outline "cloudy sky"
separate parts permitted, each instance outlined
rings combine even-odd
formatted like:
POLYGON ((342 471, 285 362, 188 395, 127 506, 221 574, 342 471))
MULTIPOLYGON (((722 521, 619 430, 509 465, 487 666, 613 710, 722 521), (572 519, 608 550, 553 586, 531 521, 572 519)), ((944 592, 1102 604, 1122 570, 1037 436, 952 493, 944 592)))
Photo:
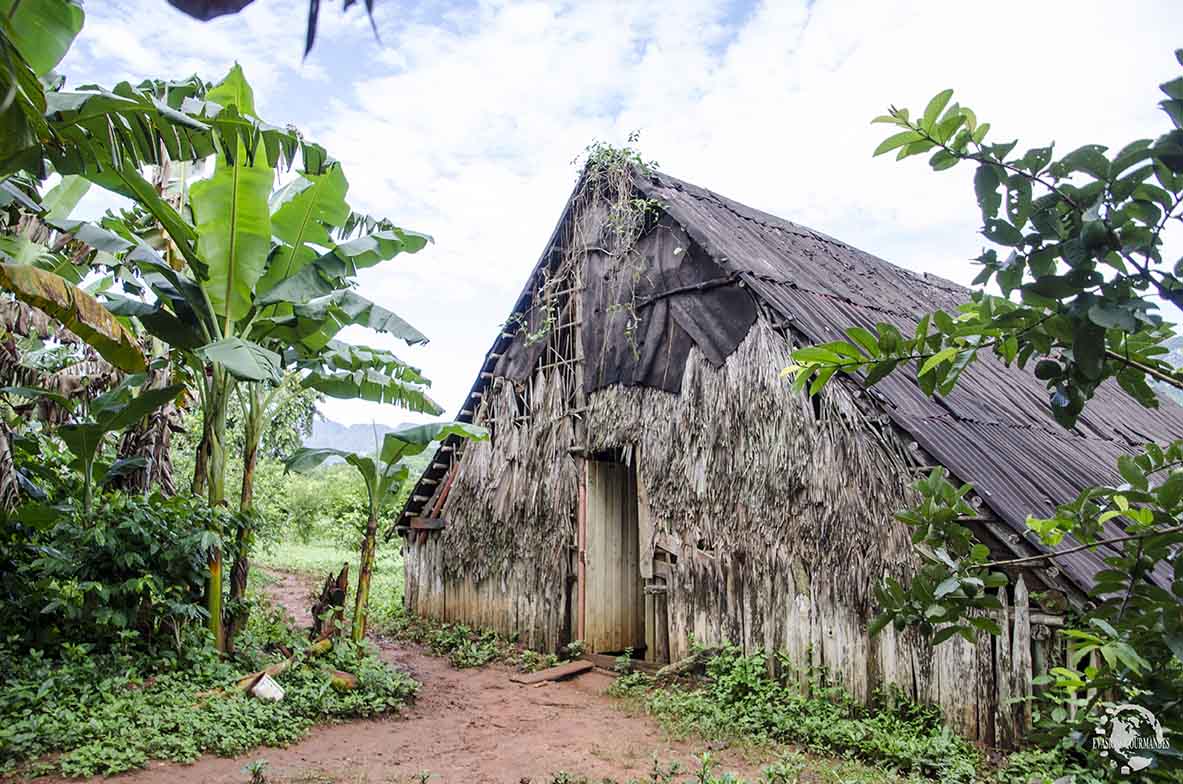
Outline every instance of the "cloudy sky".
MULTIPOLYGON (((917 107, 946 86, 994 127, 992 138, 1042 145, 1055 138, 1060 153, 1090 141, 1116 145, 1167 130, 1156 85, 1177 74, 1172 48, 1183 44, 1183 5, 1175 0, 956 3, 829 0, 630 2, 423 2, 376 0, 377 42, 360 7, 343 14, 338 1, 324 2, 316 49, 302 61, 305 0, 258 0, 243 13, 209 23, 193 22, 159 0, 91 0, 83 33, 61 68, 73 85, 198 75, 216 82, 237 59, 254 85, 260 114, 272 124, 294 124, 344 163, 352 206, 435 236, 434 246, 362 275, 361 293, 403 315, 433 339, 426 347, 398 351, 433 378, 435 397, 452 413, 459 407, 487 349, 548 237, 578 173, 573 161, 593 139, 619 143, 639 129, 641 152, 667 172, 758 208, 816 228, 903 266, 968 283, 981 246, 969 170, 932 174, 920 158, 901 163, 869 155, 888 131, 867 122, 890 104, 917 107)), ((397 423, 409 417, 387 406, 329 400, 324 411, 337 421, 397 423)), ((395 347, 381 337, 347 332, 348 339, 395 347)))

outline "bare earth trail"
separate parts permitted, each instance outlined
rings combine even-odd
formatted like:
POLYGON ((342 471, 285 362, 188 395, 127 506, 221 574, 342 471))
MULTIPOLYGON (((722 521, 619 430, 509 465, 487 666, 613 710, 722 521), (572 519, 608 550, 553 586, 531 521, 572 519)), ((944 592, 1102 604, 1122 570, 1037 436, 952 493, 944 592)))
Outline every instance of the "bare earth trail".
MULTIPOLYGON (((696 767, 694 757, 705 745, 674 741, 652 720, 623 712, 619 703, 601 694, 613 677, 593 671, 569 681, 535 686, 510 683, 511 668, 496 663, 479 669, 459 670, 416 645, 378 639, 382 657, 422 683, 416 703, 396 717, 315 727, 304 741, 285 749, 261 748, 234 760, 207 756, 190 765, 152 763, 147 769, 113 779, 130 784, 245 784, 250 777, 241 768, 253 760, 266 759, 268 780, 308 784, 370 784, 417 781, 416 773, 431 772, 430 782, 547 784, 559 770, 585 776, 590 780, 644 778, 655 754, 665 764, 678 760, 687 770, 696 767)), ((271 571, 276 580, 266 590, 306 627, 312 582, 304 575, 271 571)), ((712 751, 726 769, 754 778, 759 770, 733 750, 712 751)))

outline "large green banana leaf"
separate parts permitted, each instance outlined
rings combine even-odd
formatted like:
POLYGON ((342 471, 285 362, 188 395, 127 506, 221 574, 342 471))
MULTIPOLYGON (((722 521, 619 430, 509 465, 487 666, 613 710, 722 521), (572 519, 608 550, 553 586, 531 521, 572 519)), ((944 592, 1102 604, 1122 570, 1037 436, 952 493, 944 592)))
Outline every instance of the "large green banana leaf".
POLYGON ((381 332, 389 333, 411 344, 427 343, 427 337, 394 313, 373 303, 350 289, 342 289, 304 304, 294 305, 290 316, 260 319, 256 323, 255 330, 268 339, 281 341, 291 345, 299 344, 305 354, 319 352, 346 326, 362 326, 381 332))
MULTIPOLYGON (((228 323, 240 320, 251 309, 255 287, 263 274, 270 249, 271 229, 268 199, 275 174, 264 156, 253 153, 240 137, 232 149, 219 149, 213 176, 194 184, 191 190, 191 204, 197 226, 197 254, 208 266, 204 287, 214 313, 228 323)), ((239 66, 235 65, 225 79, 209 93, 208 99, 247 117, 254 116, 253 94, 239 66)))
POLYGON ((314 357, 308 363, 302 363, 302 367, 322 367, 327 370, 342 371, 351 371, 367 368, 376 370, 396 379, 430 387, 431 382, 421 374, 419 369, 408 364, 387 350, 358 345, 349 344, 333 339, 314 357))
POLYGON ((457 422, 438 422, 418 425, 405 425, 385 434, 380 452, 381 460, 386 463, 394 463, 406 457, 418 454, 426 449, 432 442, 439 441, 451 436, 475 440, 487 440, 488 432, 485 428, 475 425, 457 422))
POLYGON ((6 264, 0 264, 0 284, 23 302, 39 309, 59 321, 68 329, 95 349, 97 353, 113 365, 127 372, 140 372, 146 369, 145 359, 134 336, 94 297, 57 275, 33 266, 6 264))
POLYGON ((333 244, 330 231, 341 226, 351 213, 346 200, 348 185, 340 164, 334 162, 321 174, 303 174, 276 192, 271 199, 271 220, 273 236, 280 241, 280 246, 272 253, 266 273, 258 285, 258 292, 263 295, 280 282, 288 280, 320 255, 313 245, 328 248, 333 244))
POLYGON ((424 248, 433 239, 428 235, 397 228, 393 228, 357 238, 337 246, 331 251, 318 259, 317 264, 328 274, 333 277, 342 277, 354 275, 360 269, 371 267, 383 261, 388 260, 401 253, 415 253, 424 248))
POLYGON ((0 0, 0 28, 38 77, 48 74, 61 60, 82 28, 85 15, 80 4, 71 0, 0 0))
POLYGON ((277 384, 282 381, 282 358, 277 354, 257 344, 235 337, 231 337, 216 341, 198 349, 198 354, 208 361, 221 364, 237 379, 250 382, 269 382, 277 384))
POLYGON ((309 372, 301 383, 305 388, 312 388, 332 397, 344 399, 361 399, 374 402, 395 405, 411 411, 438 415, 444 411, 429 395, 427 386, 391 377, 373 369, 364 368, 359 370, 336 372, 309 372))

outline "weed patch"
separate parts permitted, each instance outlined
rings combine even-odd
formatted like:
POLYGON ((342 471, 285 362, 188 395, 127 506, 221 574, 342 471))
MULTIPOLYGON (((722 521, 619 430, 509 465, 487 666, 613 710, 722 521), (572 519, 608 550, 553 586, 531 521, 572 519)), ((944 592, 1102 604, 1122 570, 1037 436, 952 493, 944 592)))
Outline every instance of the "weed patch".
MULTIPOLYGON (((65 645, 55 659, 38 652, 0 644, 0 669, 6 676, 0 688, 0 775, 22 770, 27 773, 58 773, 69 776, 111 775, 143 766, 151 759, 190 762, 207 752, 230 757, 260 746, 286 746, 302 738, 314 723, 372 716, 398 710, 413 696, 418 686, 411 678, 382 664, 371 646, 355 646, 341 639, 327 655, 300 660, 277 678, 286 693, 282 701, 270 702, 248 697, 231 688, 240 675, 274 662, 280 655, 264 651, 277 640, 262 637, 261 628, 272 634, 277 627, 275 613, 255 612, 237 662, 222 661, 202 639, 184 648, 182 657, 153 659, 131 647, 98 653, 91 645, 65 645), (329 677, 334 668, 357 675, 358 687, 344 692, 332 688, 329 677)), ((290 629, 283 627, 285 645, 299 650, 300 642, 290 629)))
POLYGON ((413 615, 401 610, 384 617, 381 623, 375 624, 376 631, 391 637, 424 645, 435 655, 447 657, 452 665, 459 669, 484 666, 492 662, 506 663, 523 672, 532 672, 557 665, 563 660, 553 654, 544 654, 520 646, 516 639, 502 637, 489 629, 478 629, 462 624, 451 624, 413 615))

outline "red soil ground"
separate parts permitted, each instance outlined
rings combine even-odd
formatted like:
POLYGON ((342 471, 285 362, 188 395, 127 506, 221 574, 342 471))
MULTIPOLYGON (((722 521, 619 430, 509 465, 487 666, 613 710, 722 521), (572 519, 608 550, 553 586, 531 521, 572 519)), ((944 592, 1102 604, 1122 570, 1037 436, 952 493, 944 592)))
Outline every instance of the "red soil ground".
MULTIPOLYGON (((705 745, 674 741, 648 717, 630 715, 619 702, 601 694, 613 677, 601 672, 588 672, 569 681, 530 686, 511 683, 511 668, 496 663, 479 669, 456 670, 443 658, 433 656, 419 646, 377 639, 383 659, 411 675, 422 684, 417 701, 396 717, 315 727, 304 741, 284 749, 258 749, 235 760, 207 756, 190 765, 154 762, 148 768, 112 780, 129 784, 246 784, 250 777, 241 769, 249 762, 265 758, 267 781, 297 784, 371 784, 420 781, 419 773, 431 773, 430 782, 546 784, 561 770, 597 783, 605 778, 623 781, 646 776, 655 755, 665 764, 679 760, 685 769, 696 768, 694 757, 705 745)), ((269 591, 302 625, 308 625, 311 583, 306 576, 277 572, 269 591)), ((732 749, 711 752, 722 762, 721 768, 755 779, 758 767, 732 749)))

